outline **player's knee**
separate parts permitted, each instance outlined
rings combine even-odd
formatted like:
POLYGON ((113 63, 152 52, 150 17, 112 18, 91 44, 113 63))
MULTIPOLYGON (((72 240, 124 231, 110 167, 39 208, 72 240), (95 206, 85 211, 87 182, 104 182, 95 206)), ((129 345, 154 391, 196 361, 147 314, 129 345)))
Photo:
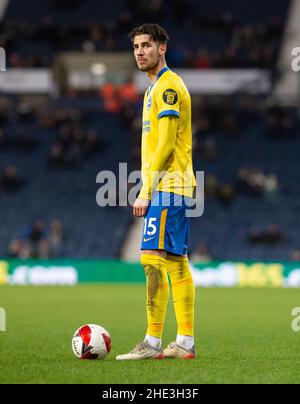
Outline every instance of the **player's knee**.
POLYGON ((163 250, 143 250, 140 259, 141 264, 143 265, 143 263, 145 260, 146 256, 150 257, 151 258, 160 257, 158 258, 166 259, 167 257, 167 253, 163 250))

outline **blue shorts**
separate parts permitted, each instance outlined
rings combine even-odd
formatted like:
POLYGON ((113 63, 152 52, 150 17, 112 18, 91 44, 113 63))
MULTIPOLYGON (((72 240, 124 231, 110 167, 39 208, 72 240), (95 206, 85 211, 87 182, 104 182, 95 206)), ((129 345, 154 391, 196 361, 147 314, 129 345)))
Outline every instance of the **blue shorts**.
POLYGON ((189 235, 190 225, 190 218, 186 216, 186 211, 188 208, 186 204, 186 197, 172 193, 162 192, 155 192, 149 206, 144 220, 142 244, 141 245, 141 250, 163 250, 176 255, 186 255, 188 252, 189 235))

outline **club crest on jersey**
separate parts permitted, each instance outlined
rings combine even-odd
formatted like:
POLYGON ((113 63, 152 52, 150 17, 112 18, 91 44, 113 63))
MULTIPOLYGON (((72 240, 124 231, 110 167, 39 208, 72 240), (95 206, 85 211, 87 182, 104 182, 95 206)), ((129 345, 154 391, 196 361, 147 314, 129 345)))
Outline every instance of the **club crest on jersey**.
POLYGON ((174 105, 176 104, 178 100, 178 96, 176 91, 172 89, 168 89, 164 91, 163 95, 163 99, 166 104, 170 105, 174 105))
POLYGON ((152 105, 152 98, 153 97, 149 96, 147 104, 147 110, 149 111, 152 105))

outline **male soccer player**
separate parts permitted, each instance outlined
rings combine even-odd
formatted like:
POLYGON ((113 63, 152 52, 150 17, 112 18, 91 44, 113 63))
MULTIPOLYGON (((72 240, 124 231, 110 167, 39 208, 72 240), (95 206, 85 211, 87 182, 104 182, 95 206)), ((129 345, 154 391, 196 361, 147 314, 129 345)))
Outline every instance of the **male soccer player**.
POLYGON ((187 256, 189 225, 189 219, 186 214, 188 204, 187 199, 193 197, 193 191, 196 184, 192 166, 191 101, 189 93, 181 78, 167 67, 165 59, 167 48, 168 32, 157 24, 145 24, 133 29, 129 36, 132 42, 136 61, 139 69, 146 73, 151 83, 145 94, 143 116, 142 151, 142 174, 143 186, 133 208, 133 214, 138 217, 144 217, 144 232, 141 248, 142 252, 141 261, 146 276, 148 329, 144 341, 140 343, 128 354, 117 356, 117 360, 161 359, 165 357, 188 359, 195 358, 194 337, 194 312, 195 290, 193 279, 190 270, 187 256), (162 334, 169 293, 168 274, 172 285, 173 300, 178 327, 177 339, 162 350, 162 334))

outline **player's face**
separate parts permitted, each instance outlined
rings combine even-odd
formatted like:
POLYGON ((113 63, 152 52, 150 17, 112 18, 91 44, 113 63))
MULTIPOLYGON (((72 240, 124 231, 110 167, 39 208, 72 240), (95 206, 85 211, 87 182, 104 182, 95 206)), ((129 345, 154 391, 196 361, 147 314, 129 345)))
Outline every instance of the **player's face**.
POLYGON ((155 69, 159 65, 160 59, 165 53, 166 45, 161 45, 154 41, 153 40, 150 35, 139 35, 134 38, 134 42, 133 46, 135 58, 139 69, 145 72, 155 69))

